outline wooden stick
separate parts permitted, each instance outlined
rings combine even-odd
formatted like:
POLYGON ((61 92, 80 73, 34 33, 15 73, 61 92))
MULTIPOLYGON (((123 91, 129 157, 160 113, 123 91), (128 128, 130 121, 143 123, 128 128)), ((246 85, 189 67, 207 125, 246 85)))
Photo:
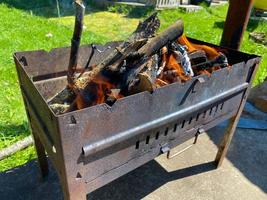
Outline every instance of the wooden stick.
POLYGON ((152 55, 156 54, 160 49, 177 39, 183 34, 184 28, 182 20, 179 19, 179 20, 162 32, 158 35, 151 39, 143 46, 138 50, 138 54, 142 57, 136 62, 138 63, 130 64, 130 66, 132 65, 135 67, 131 67, 129 71, 124 75, 128 78, 126 78, 126 86, 132 86, 134 78, 141 72, 146 65, 145 64, 149 59, 152 55))
POLYGON ((167 44, 170 42, 175 41, 173 40, 177 39, 183 34, 184 28, 182 20, 179 19, 179 20, 162 32, 157 36, 151 39, 148 43, 138 50, 138 52, 140 55, 144 55, 148 57, 153 55, 154 54, 167 44))
POLYGON ((143 22, 139 22, 139 24, 136 29, 133 33, 128 39, 128 42, 133 42, 139 40, 143 38, 148 38, 153 36, 156 32, 160 26, 160 21, 157 16, 157 12, 155 12, 143 22))
MULTIPOLYGON (((152 32, 148 32, 149 35, 146 35, 146 38, 134 38, 139 40, 131 42, 132 38, 118 47, 103 61, 99 64, 91 71, 89 75, 81 77, 75 81, 73 89, 75 90, 76 97, 73 104, 67 111, 67 112, 71 111, 76 108, 77 102, 80 102, 79 107, 80 108, 86 107, 91 105, 90 90, 93 82, 104 74, 106 75, 110 73, 119 73, 122 78, 116 83, 119 89, 121 89, 123 94, 128 94, 131 89, 135 86, 135 81, 139 73, 146 67, 148 62, 152 55, 156 54, 162 47, 175 40, 176 40, 183 34, 184 28, 182 20, 179 20, 158 35, 152 38, 148 39, 148 36, 151 35, 158 27, 156 23, 156 28, 152 32), (121 65, 125 60, 127 65, 121 65), (121 66, 125 68, 125 70, 121 70, 121 66)), ((146 22, 151 20, 151 17, 143 23, 143 27, 147 26, 146 22)), ((135 34, 140 32, 139 25, 135 34)), ((153 25, 155 22, 152 22, 153 25)), ((151 27, 155 27, 154 25, 151 27)))
POLYGON ((15 153, 23 149, 24 149, 33 144, 33 141, 32 136, 29 136, 25 138, 24 139, 17 142, 8 147, 1 150, 0 153, 0 160, 2 160, 9 156, 10 156, 15 153))
POLYGON ((129 38, 118 47, 104 60, 94 68, 91 72, 89 77, 86 77, 86 82, 83 81, 82 86, 80 81, 78 80, 77 79, 76 86, 78 85, 79 89, 83 89, 95 76, 103 70, 107 70, 114 71, 118 70, 118 65, 120 65, 122 61, 132 53, 134 53, 139 49, 146 44, 148 38, 152 37, 156 32, 159 28, 160 24, 160 22, 157 16, 157 13, 154 13, 143 22, 140 22, 137 28, 129 38))
POLYGON ((85 7, 82 2, 77 0, 78 1, 75 1, 76 12, 75 23, 74 31, 72 40, 71 41, 71 47, 70 58, 68 67, 68 71, 67 78, 69 86, 72 87, 74 84, 74 76, 77 66, 78 54, 81 37, 83 28, 83 20, 85 11, 85 7))
MULTIPOLYGON (((99 73, 99 68, 103 69, 106 66, 113 63, 123 56, 121 53, 122 51, 126 51, 127 47, 132 46, 131 48, 135 48, 137 49, 141 47, 137 45, 144 45, 147 40, 145 42, 145 39, 152 37, 156 32, 159 28, 160 24, 160 21, 157 16, 157 13, 153 13, 151 16, 144 21, 139 23, 138 27, 137 28, 130 37, 117 48, 105 59, 95 67, 94 68, 90 73, 91 74, 95 74, 99 73)), ((69 87, 65 87, 65 88, 49 100, 48 101, 49 105, 57 103, 59 104, 63 104, 66 102, 71 102, 75 99, 75 95, 73 91, 69 87)), ((80 77, 78 80, 84 77, 80 77)))

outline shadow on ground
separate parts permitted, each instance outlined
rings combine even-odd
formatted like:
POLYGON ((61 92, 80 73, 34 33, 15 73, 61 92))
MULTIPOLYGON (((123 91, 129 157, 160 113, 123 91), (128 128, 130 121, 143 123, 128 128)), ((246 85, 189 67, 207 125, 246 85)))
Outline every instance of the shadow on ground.
MULTIPOLYGON (((0 3, 3 3, 11 7, 29 12, 35 15, 44 17, 48 18, 55 17, 74 16, 75 10, 72 4, 73 0, 69 0, 59 1, 58 0, 59 4, 58 8, 55 0, 45 0, 47 1, 41 0, 1 0, 0 3)), ((97 12, 110 10, 108 11, 125 14, 125 18, 137 18, 146 17, 154 11, 154 7, 145 7, 118 5, 117 6, 101 7, 87 0, 88 1, 84 1, 86 6, 86 14, 94 13, 97 12)))
MULTIPOLYGON (((128 174, 95 191, 88 196, 88 200, 95 199, 103 199, 116 200, 123 199, 132 200, 141 199, 168 182, 206 172, 215 169, 214 163, 212 162, 202 164, 182 169, 176 171, 168 172, 159 164, 153 160, 128 174)), ((47 200, 59 200, 63 198, 58 178, 54 170, 50 167, 50 174, 45 182, 38 181, 39 173, 37 163, 37 161, 32 161, 24 165, 2 173, 0 173, 0 200, 21 199, 26 200, 30 199, 47 200)))
MULTIPOLYGON (((263 191, 267 194, 267 131, 262 131, 250 129, 244 129, 238 128, 234 136, 227 155, 227 159, 251 182, 259 187, 263 191)), ((214 132, 214 134, 209 134, 210 139, 218 146, 223 134, 221 134, 224 131, 219 127, 214 127, 210 132, 214 132), (220 134, 215 134, 219 132, 220 134)))
MULTIPOLYGON (((10 7, 11 7, 25 11, 34 14, 32 15, 40 16, 48 18, 52 17, 67 16, 73 16, 74 14, 73 0, 67 0, 61 1, 63 0, 58 0, 59 4, 58 8, 57 5, 56 0, 1 0, 0 3, 3 3, 10 7)), ((89 4, 89 0, 85 1, 86 7, 86 13, 96 12, 98 11, 93 5, 89 4)))
POLYGON ((17 168, 12 169, 5 172, 0 173, 0 199, 3 200, 33 200, 37 199, 42 200, 56 200, 63 199, 61 190, 59 182, 54 170, 50 170, 51 172, 47 180, 43 182, 39 179, 40 175, 38 167, 37 161, 31 161, 17 168))
POLYGON ((180 179, 191 176, 207 172, 215 169, 215 166, 213 162, 206 163, 197 165, 190 167, 170 172, 168 172, 159 164, 153 160, 132 172, 97 190, 90 194, 88 200, 95 199, 102 199, 117 200, 121 199, 134 200, 141 199, 162 186, 167 183, 174 180, 180 179))
POLYGON ((26 11, 38 16, 49 17, 55 17, 57 16, 57 12, 56 1, 50 0, 42 1, 44 0, 1 0, 0 3, 3 3, 10 7, 26 11))
MULTIPOLYGON (((211 171, 215 169, 214 163, 210 162, 169 172, 156 161, 153 160, 148 163, 131 172, 88 195, 88 199, 105 199, 114 200, 127 199, 132 200, 141 199, 145 197, 169 182, 200 174, 211 171)), ((46 181, 42 183, 38 180, 39 175, 38 166, 36 161, 32 161, 22 166, 0 173, 0 200, 20 199, 59 200, 63 198, 59 182, 54 170, 50 168, 50 173, 46 181)), ((266 146, 267 140, 267 136, 266 132, 260 131, 238 129, 235 135, 227 157, 230 161, 250 182, 259 187, 262 191, 267 192, 267 150, 266 146)), ((221 128, 215 128, 210 131, 209 137, 217 146, 223 133, 221 128)), ((229 170, 229 166, 227 166, 223 167, 229 170)), ((215 173, 215 177, 221 172, 215 173)), ((233 177, 228 177, 232 180, 233 177)))

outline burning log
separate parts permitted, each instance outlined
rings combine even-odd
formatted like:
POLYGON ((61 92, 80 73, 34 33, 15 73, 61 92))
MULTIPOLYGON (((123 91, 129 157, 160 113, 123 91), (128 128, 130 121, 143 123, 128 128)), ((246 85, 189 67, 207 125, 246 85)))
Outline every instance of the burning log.
POLYGON ((76 13, 75 19, 75 23, 73 35, 71 42, 71 47, 69 63, 68 68, 68 72, 67 76, 68 84, 66 88, 59 93, 53 98, 49 102, 50 106, 51 104, 51 109, 56 113, 62 113, 66 111, 69 107, 69 103, 72 101, 75 96, 74 91, 71 89, 74 87, 75 73, 77 66, 78 54, 83 27, 83 22, 85 11, 85 7, 82 1, 77 0, 73 3, 75 3, 76 13))
POLYGON ((216 68, 213 70, 215 70, 221 67, 227 67, 228 65, 228 61, 226 56, 222 53, 220 53, 217 57, 212 60, 197 64, 192 67, 196 70, 208 70, 214 68, 216 68))
POLYGON ((138 50, 138 54, 143 55, 148 57, 153 55, 156 53, 163 47, 167 44, 177 39, 183 34, 184 28, 183 23, 181 19, 178 20, 164 31, 157 36, 153 38, 145 45, 140 49, 138 50))
POLYGON ((112 55, 111 58, 112 62, 105 63, 104 66, 102 63, 92 70, 92 73, 84 79, 78 79, 75 85, 76 85, 78 92, 77 97, 75 101, 78 108, 86 107, 93 105, 95 101, 91 97, 91 92, 90 92, 92 85, 91 83, 98 79, 108 78, 110 80, 110 77, 120 77, 117 81, 111 80, 115 82, 115 86, 120 89, 123 95, 128 95, 138 91, 143 91, 147 90, 152 91, 154 87, 151 79, 148 75, 150 74, 139 74, 146 68, 151 69, 152 63, 158 63, 154 60, 156 57, 150 57, 155 55, 162 47, 180 37, 183 33, 183 24, 181 20, 179 20, 157 36, 150 39, 140 40, 129 45, 125 48, 119 50, 120 55, 115 54, 115 59, 112 55))
POLYGON ((81 37, 83 28, 83 20, 85 11, 85 7, 82 2, 78 1, 75 1, 76 13, 75 22, 75 26, 72 40, 71 41, 71 48, 69 64, 68 69, 68 76, 67 76, 69 87, 73 87, 74 83, 74 76, 77 66, 78 54, 80 42, 81 37))
POLYGON ((197 65, 197 64, 207 62, 208 60, 206 53, 204 50, 195 50, 197 51, 189 52, 188 55, 190 59, 190 63, 191 61, 192 66, 197 65))
POLYGON ((206 54, 208 59, 210 60, 211 59, 215 59, 218 55, 219 57, 219 52, 215 49, 206 45, 203 45, 195 44, 191 42, 189 42, 189 41, 185 35, 182 35, 178 40, 179 44, 186 46, 187 46, 188 50, 188 52, 194 52, 198 50, 201 50, 205 52, 206 54))
MULTIPOLYGON (((99 72, 107 66, 109 66, 113 63, 119 60, 123 61, 123 57, 124 59, 127 52, 127 55, 134 51, 138 50, 141 46, 145 44, 147 39, 151 37, 155 34, 158 29, 160 25, 160 21, 157 17, 157 13, 154 13, 143 22, 140 22, 137 28, 129 38, 118 47, 104 60, 101 63, 94 67, 92 71, 90 71, 90 75, 84 78, 83 73, 80 75, 78 80, 74 81, 79 88, 84 88, 87 82, 91 82, 86 80, 88 77, 91 81, 91 77, 95 77, 99 72)), ((48 102, 51 106, 52 105, 58 104, 52 108, 55 112, 56 107, 63 104, 67 105, 71 104, 76 97, 77 92, 78 92, 73 83, 71 88, 67 87, 50 99, 48 102)), ((72 67, 70 72, 69 74, 72 74, 72 67)), ((92 57, 90 54, 89 61, 92 57)), ((65 112, 68 108, 67 109, 65 105, 65 112)), ((57 110, 62 110, 61 108, 57 110)), ((72 75, 69 77, 73 77, 72 75)), ((112 67, 109 68, 112 69, 112 67)), ((77 19, 77 14, 76 17, 77 19)))
POLYGON ((183 33, 183 23, 180 19, 161 33, 155 36, 155 34, 159 27, 160 23, 156 12, 143 22, 139 24, 136 30, 128 39, 112 51, 109 56, 101 62, 92 66, 87 73, 83 73, 89 66, 90 61, 94 54, 94 45, 92 45, 92 50, 85 68, 83 72, 75 78, 75 68, 69 66, 69 72, 70 76, 68 76, 69 85, 63 90, 49 101, 51 108, 58 114, 99 104, 104 102, 112 105, 116 100, 125 96, 144 91, 154 92, 155 88, 160 87, 176 82, 180 83, 190 80, 194 75, 205 74, 211 75, 214 70, 229 66, 226 56, 218 51, 214 48, 204 45, 200 45, 190 42, 183 33))
POLYGON ((152 59, 149 59, 145 65, 146 65, 141 71, 141 72, 137 74, 136 79, 133 79, 131 85, 129 85, 128 92, 130 94, 138 93, 139 92, 146 91, 153 92, 156 87, 156 86, 155 82, 157 77, 158 61, 158 56, 156 53, 155 55, 150 58, 152 59))
MULTIPOLYGON (((157 61, 151 61, 151 56, 155 54, 166 44, 173 41, 178 38, 183 34, 183 24, 181 20, 179 20, 163 32, 157 36, 153 37, 160 24, 155 13, 142 23, 140 23, 133 35, 125 42, 124 42, 118 47, 102 62, 95 67, 86 75, 82 76, 74 82, 72 92, 66 87, 61 93, 57 95, 50 101, 50 105, 55 104, 62 104, 66 103, 66 98, 68 101, 73 98, 73 93, 76 96, 74 101, 69 109, 70 110, 78 108, 78 109, 95 104, 95 100, 94 95, 91 94, 92 86, 94 89, 96 80, 107 79, 112 76, 121 77, 121 81, 115 83, 112 87, 108 87, 108 89, 116 89, 115 85, 125 93, 132 93, 136 81, 136 77, 143 77, 142 81, 147 76, 140 75, 144 68, 148 68, 149 61, 157 64, 157 61), (64 95, 64 99, 60 97, 64 95)), ((156 73, 154 74, 154 81, 156 77, 156 73)), ((155 87, 151 85, 150 90, 155 87)), ((104 80, 108 82, 110 80, 104 80)))
MULTIPOLYGON (((90 72, 90 76, 85 77, 89 80, 85 80, 88 82, 100 72, 103 70, 109 71, 107 70, 113 71, 120 70, 118 69, 117 69, 119 64, 124 61, 126 57, 131 55, 132 53, 136 51, 141 47, 147 42, 148 38, 152 37, 156 32, 159 29, 160 23, 159 19, 157 17, 157 13, 154 13, 143 22, 142 23, 140 22, 137 28, 129 38, 119 46, 104 60, 99 64, 90 72)), ((79 79, 81 80, 77 80, 76 86, 77 84, 79 89, 84 87, 78 85, 82 83, 86 84, 84 79, 79 79)))
MULTIPOLYGON (((172 70, 175 70, 178 77, 184 82, 191 79, 191 76, 185 72, 184 68, 182 66, 180 58, 179 57, 178 59, 176 54, 171 54, 167 56, 166 62, 166 66, 164 71, 172 70)), ((169 82, 170 80, 165 76, 163 71, 163 75, 160 78, 164 81, 170 84, 170 83, 174 83, 173 82, 169 82)))

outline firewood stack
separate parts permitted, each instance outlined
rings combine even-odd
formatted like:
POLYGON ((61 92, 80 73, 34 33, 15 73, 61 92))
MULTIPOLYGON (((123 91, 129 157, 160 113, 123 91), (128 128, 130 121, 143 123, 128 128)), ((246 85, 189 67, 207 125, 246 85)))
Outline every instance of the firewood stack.
MULTIPOLYGON (((84 71, 80 74, 76 73, 77 57, 78 52, 77 45, 80 39, 83 15, 84 11, 81 8, 81 3, 76 3, 76 19, 74 35, 72 41, 72 53, 70 59, 68 78, 68 84, 66 88, 49 100, 49 105, 56 114, 60 114, 76 110, 103 103, 111 105, 118 99, 133 94, 145 91, 153 92, 156 88, 177 82, 181 83, 186 81, 197 75, 204 74, 211 76, 212 72, 223 67, 228 67, 228 62, 226 56, 222 53, 211 47, 203 45, 193 44, 187 39, 184 33, 184 27, 181 18, 161 33, 156 34, 160 26, 160 21, 157 16, 157 12, 153 14, 143 22, 139 24, 137 28, 129 38, 114 49, 112 53, 100 63, 96 63, 92 66, 86 66, 84 71)), ((93 50, 87 61, 89 64, 94 52, 93 50)), ((92 45, 94 51, 96 47, 92 45)))

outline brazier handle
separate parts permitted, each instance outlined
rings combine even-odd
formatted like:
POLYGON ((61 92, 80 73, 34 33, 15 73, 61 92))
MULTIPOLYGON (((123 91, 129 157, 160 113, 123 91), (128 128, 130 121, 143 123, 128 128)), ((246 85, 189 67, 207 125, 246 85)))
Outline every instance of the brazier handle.
POLYGON ((191 93, 195 93, 194 89, 196 84, 198 83, 202 83, 201 84, 205 82, 205 79, 202 77, 198 77, 191 85, 187 91, 179 104, 179 106, 180 106, 185 103, 185 102, 187 98, 190 94, 191 93))
POLYGON ((97 152, 101 151, 110 147, 124 142, 143 133, 155 128, 162 126, 171 121, 174 121, 178 119, 186 116, 193 112, 195 112, 200 109, 204 108, 210 105, 227 98, 230 96, 240 94, 248 88, 248 82, 238 85, 211 98, 206 99, 200 102, 181 109, 162 117, 153 120, 140 125, 121 132, 112 136, 106 138, 89 144, 82 147, 82 156, 89 156, 97 152))

